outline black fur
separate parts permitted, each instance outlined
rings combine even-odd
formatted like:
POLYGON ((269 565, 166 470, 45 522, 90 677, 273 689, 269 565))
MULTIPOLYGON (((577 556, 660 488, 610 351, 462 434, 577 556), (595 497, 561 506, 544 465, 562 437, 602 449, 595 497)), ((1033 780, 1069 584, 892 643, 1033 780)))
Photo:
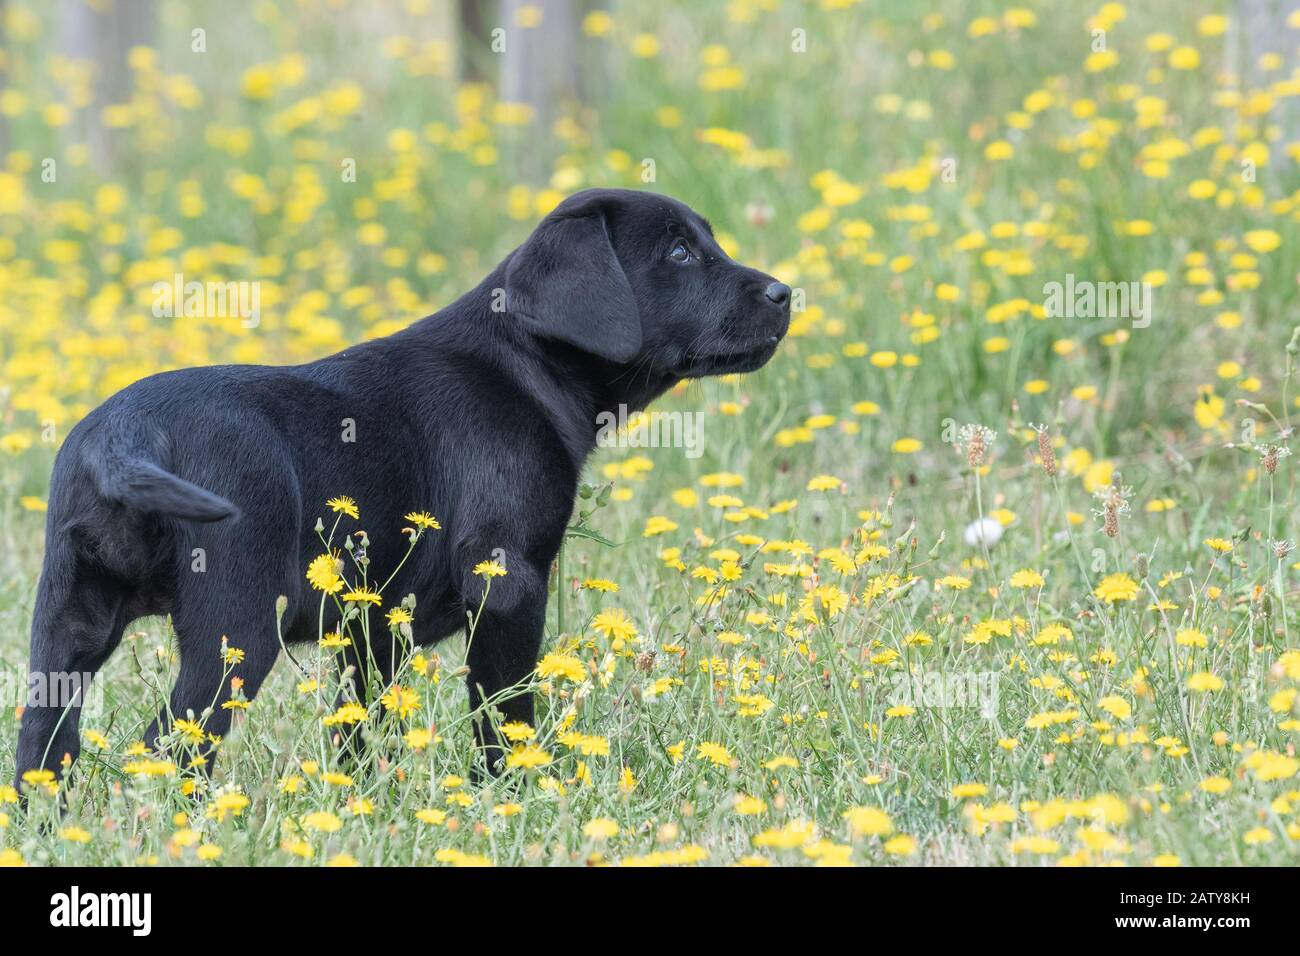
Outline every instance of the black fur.
MULTIPOLYGON (((55 461, 46 530, 47 547, 31 629, 31 674, 97 672, 135 617, 171 614, 182 660, 169 707, 173 716, 210 712, 206 729, 221 736, 231 723, 218 649, 223 634, 247 655, 235 671, 251 699, 278 657, 275 603, 284 594, 286 640, 315 640, 319 599, 305 578, 305 567, 323 549, 313 528, 329 497, 348 494, 360 504, 375 573, 386 576, 405 553, 404 514, 425 509, 441 520, 387 590, 388 602, 415 593, 415 641, 427 645, 460 630, 484 592, 472 568, 501 548, 509 574, 494 580, 469 656, 470 707, 528 677, 543 636, 548 576, 569 521, 582 464, 595 445, 599 412, 642 408, 682 378, 758 369, 770 358, 789 323, 789 288, 726 257, 703 219, 681 203, 662 195, 624 190, 586 190, 567 199, 472 292, 396 334, 299 367, 216 366, 156 374, 114 395, 73 429, 55 461), (195 548, 205 551, 205 573, 190 570, 195 548), (342 441, 345 418, 355 421, 355 442, 342 441)), ((16 773, 43 767, 56 771, 79 753, 79 709, 32 697, 22 719, 16 773)), ((499 704, 507 720, 533 720, 532 697, 520 694, 499 704)), ((478 744, 496 758, 502 746, 488 722, 478 721, 478 744)), ((382 670, 391 657, 387 631, 372 639, 371 658, 382 670)), ((169 718, 165 710, 146 737, 153 744, 169 718)))

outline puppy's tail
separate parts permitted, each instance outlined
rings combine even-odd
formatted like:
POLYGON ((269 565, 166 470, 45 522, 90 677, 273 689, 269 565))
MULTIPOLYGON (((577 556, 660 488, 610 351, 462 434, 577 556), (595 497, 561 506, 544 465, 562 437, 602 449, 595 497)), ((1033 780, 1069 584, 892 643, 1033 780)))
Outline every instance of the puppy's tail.
POLYGON ((138 458, 110 457, 99 464, 98 475, 100 488, 105 497, 123 504, 136 511, 161 514, 201 522, 213 522, 241 514, 238 507, 228 500, 181 478, 148 461, 138 458))

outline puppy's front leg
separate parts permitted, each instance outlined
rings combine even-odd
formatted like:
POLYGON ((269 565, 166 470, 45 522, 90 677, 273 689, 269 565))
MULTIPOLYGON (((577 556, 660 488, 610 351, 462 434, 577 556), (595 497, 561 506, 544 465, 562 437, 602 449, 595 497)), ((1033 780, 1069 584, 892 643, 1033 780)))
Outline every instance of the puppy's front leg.
POLYGON ((470 701, 477 745, 484 756, 490 773, 497 775, 502 769, 507 747, 496 730, 497 724, 489 710, 500 710, 502 723, 518 721, 532 725, 534 718, 533 693, 524 687, 535 667, 543 635, 546 603, 546 576, 528 564, 512 563, 505 575, 486 579, 468 570, 463 591, 466 607, 474 623, 469 637, 468 654, 470 701))

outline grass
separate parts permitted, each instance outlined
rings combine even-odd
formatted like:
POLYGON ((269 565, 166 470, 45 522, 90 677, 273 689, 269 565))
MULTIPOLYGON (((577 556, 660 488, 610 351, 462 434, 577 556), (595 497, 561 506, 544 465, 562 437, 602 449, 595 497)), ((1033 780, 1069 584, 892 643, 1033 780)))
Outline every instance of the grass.
MULTIPOLYGON (((1214 5, 939 4, 923 15, 911 3, 620 6, 587 22, 582 53, 607 77, 589 110, 540 138, 482 89, 457 87, 415 1, 354 24, 276 4, 258 4, 209 29, 209 54, 188 53, 193 6, 167 3, 159 53, 135 55, 137 99, 122 113, 123 164, 107 181, 94 175, 76 128, 86 80, 49 58, 50 16, 34 3, 11 3, 11 89, 1 100, 16 144, 0 175, 0 368, 0 663, 22 675, 53 448, 79 416, 117 389, 157 369, 218 361, 297 362, 397 328, 465 291, 564 194, 590 184, 642 186, 643 159, 654 159, 654 183, 706 213, 739 259, 774 272, 806 298, 776 359, 755 376, 686 383, 655 408, 703 415, 702 455, 675 448, 602 448, 589 463, 588 536, 571 536, 553 578, 536 728, 521 728, 512 773, 489 787, 473 788, 461 636, 420 653, 368 715, 368 766, 344 768, 330 740, 334 651, 309 647, 284 660, 225 741, 211 779, 132 751, 175 672, 168 622, 140 621, 98 679, 104 706, 82 726, 96 733, 66 785, 67 814, 38 786, 26 813, 1 790, 0 860, 33 864, 494 863, 1287 864, 1300 846, 1295 556, 1276 546, 1297 536, 1294 461, 1264 459, 1289 443, 1294 401, 1298 149, 1281 124, 1299 86, 1283 67, 1241 72, 1240 36, 1214 5), (261 282, 263 321, 245 330, 236 317, 154 319, 151 283, 175 274, 261 282), (1149 281, 1153 321, 1047 317, 1044 283, 1149 281), (543 187, 516 181, 516 157, 535 147, 551 151, 554 172, 543 187), (997 540, 966 537, 981 516, 997 521, 997 540), (972 456, 965 424, 998 433, 972 456), (38 177, 44 156, 60 160, 55 184, 38 177), (1043 426, 1057 474, 1049 474, 1036 426, 1043 426)), ((0 714, 0 767, 12 766, 19 715, 0 714)), ((317 504, 328 530, 390 535, 317 504)), ((351 624, 381 628, 400 594, 351 624)))

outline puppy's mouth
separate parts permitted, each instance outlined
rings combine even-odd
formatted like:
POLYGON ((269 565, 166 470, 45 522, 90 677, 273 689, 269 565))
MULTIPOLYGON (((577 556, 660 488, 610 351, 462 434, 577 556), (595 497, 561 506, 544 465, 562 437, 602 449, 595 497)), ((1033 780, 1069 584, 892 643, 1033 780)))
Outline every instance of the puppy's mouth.
POLYGON ((687 353, 678 374, 684 378, 695 378, 713 375, 745 373, 755 371, 771 359, 780 342, 780 336, 772 335, 749 347, 706 353, 687 353))

